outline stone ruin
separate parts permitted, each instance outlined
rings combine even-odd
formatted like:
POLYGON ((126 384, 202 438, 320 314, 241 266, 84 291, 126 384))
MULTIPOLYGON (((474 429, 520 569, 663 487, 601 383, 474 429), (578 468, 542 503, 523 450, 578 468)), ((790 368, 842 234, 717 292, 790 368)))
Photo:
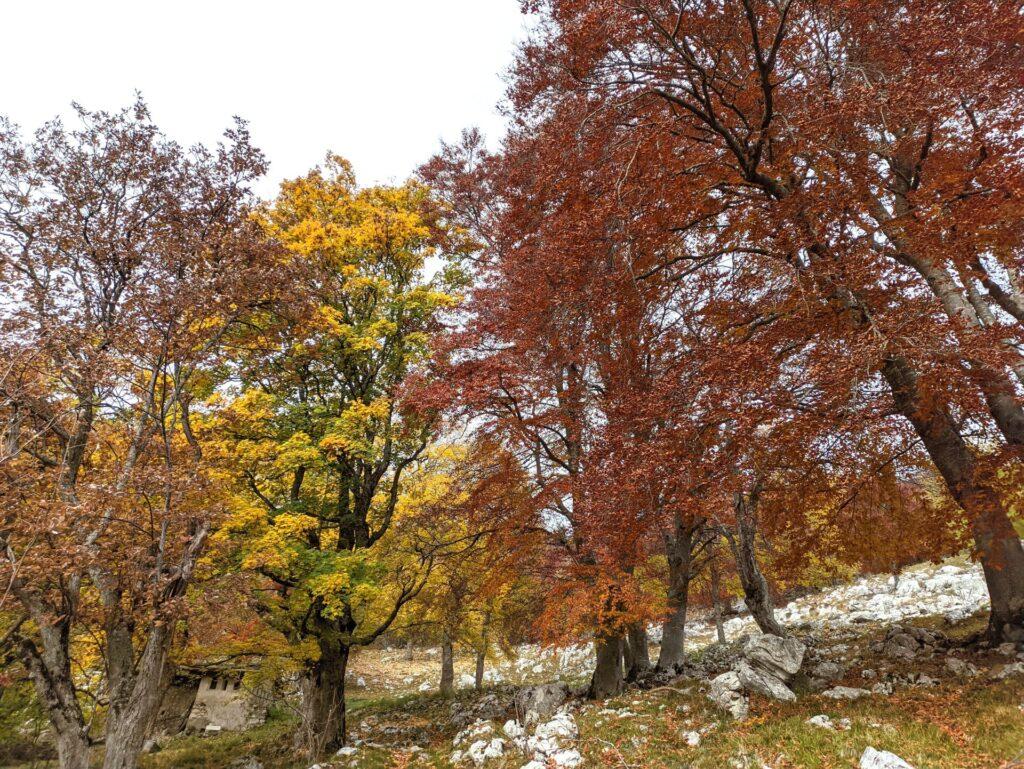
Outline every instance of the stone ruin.
POLYGON ((216 666, 183 666, 178 668, 163 698, 153 731, 154 735, 171 736, 184 732, 218 732, 250 729, 265 722, 271 699, 270 687, 247 685, 244 679, 247 668, 216 666))

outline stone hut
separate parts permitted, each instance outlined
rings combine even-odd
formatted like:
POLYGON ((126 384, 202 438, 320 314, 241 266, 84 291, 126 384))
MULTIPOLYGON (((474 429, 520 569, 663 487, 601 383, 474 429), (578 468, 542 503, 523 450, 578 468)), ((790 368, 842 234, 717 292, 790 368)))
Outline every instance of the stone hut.
POLYGON ((181 666, 176 672, 164 696, 154 729, 154 734, 170 736, 182 732, 246 730, 265 722, 271 699, 269 687, 247 685, 244 679, 247 668, 219 666, 181 666))

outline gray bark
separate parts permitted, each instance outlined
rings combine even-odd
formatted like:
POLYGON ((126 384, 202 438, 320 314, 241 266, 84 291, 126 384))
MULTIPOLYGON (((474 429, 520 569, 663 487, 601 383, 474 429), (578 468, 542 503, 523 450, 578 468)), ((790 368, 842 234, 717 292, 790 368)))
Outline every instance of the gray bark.
POLYGON ((769 586, 758 563, 756 553, 757 509, 759 489, 757 483, 750 494, 736 493, 734 500, 734 507, 736 520, 735 533, 727 536, 735 558, 741 583, 744 591, 746 605, 757 625, 763 633, 781 636, 785 636, 786 632, 775 618, 775 609, 769 586))
POLYGON ((616 696, 622 692, 624 680, 623 676, 622 653, 623 639, 618 635, 606 635, 595 638, 596 664, 587 695, 592 699, 605 699, 616 696))
POLYGON ((657 666, 658 671, 679 672, 685 663, 685 628, 688 605, 688 593, 691 575, 692 552, 695 528, 677 523, 675 533, 665 536, 665 545, 669 571, 668 602, 669 614, 662 627, 662 639, 657 666))
POLYGON ((443 637, 441 647, 441 664, 440 689, 442 696, 449 697, 454 693, 454 650, 452 640, 449 633, 445 631, 443 637))
POLYGON ((954 498, 966 512, 982 565, 991 601, 989 637, 998 642, 1024 640, 1024 551, 1000 495, 979 469, 975 455, 963 437, 949 410, 921 392, 917 374, 906 360, 900 357, 891 357, 885 361, 882 372, 893 394, 897 409, 914 427, 954 498))
POLYGON ((624 651, 626 674, 626 680, 635 681, 642 677, 652 668, 649 653, 649 647, 646 629, 642 622, 630 624, 624 644, 624 651))

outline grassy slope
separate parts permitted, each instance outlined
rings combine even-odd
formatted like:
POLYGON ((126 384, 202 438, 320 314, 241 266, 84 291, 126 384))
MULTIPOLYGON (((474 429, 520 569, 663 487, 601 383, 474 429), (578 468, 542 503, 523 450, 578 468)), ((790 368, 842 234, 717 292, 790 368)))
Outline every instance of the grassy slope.
MULTIPOLYGON (((649 691, 632 691, 608 703, 586 705, 576 713, 581 733, 578 747, 590 767, 715 769, 732 766, 813 769, 851 769, 867 745, 894 751, 919 769, 986 769, 1024 767, 1024 678, 993 682, 986 675, 960 682, 940 674, 941 660, 913 665, 914 669, 942 677, 942 685, 926 688, 899 688, 892 696, 874 696, 854 702, 838 702, 816 695, 804 695, 793 705, 753 698, 750 720, 737 725, 715 710, 692 681, 649 691), (808 717, 825 713, 834 719, 849 718, 853 726, 847 731, 829 731, 806 723, 808 717), (683 735, 692 730, 705 732, 700 746, 689 748, 683 735), (622 717, 600 712, 604 709, 627 710, 635 715, 622 717)), ((334 759, 334 766, 373 769, 388 767, 448 767, 453 729, 447 726, 449 703, 434 696, 352 701, 350 721, 357 729, 363 720, 373 726, 359 736, 386 744, 385 725, 421 728, 425 751, 418 755, 381 748, 362 748, 352 760, 334 759)), ((291 749, 295 723, 280 715, 261 728, 247 733, 176 739, 161 752, 145 757, 141 769, 220 769, 245 756, 256 756, 267 769, 298 769, 309 765, 291 749)), ((880 661, 872 658, 866 644, 885 630, 873 629, 857 642, 862 659, 846 676, 846 685, 863 685, 859 670, 880 661)), ((520 767, 526 760, 517 754, 487 767, 520 767)), ((960 625, 951 634, 963 636, 979 627, 977 620, 960 625)), ((999 663, 997 657, 976 658, 978 665, 999 663)))

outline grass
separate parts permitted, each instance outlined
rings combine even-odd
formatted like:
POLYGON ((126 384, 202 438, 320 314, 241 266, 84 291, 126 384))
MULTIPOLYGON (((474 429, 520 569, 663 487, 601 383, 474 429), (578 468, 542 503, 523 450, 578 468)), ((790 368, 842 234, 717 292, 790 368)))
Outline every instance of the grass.
MULTIPOLYGON (((942 680, 940 686, 898 688, 892 696, 875 695, 851 702, 831 700, 820 695, 805 694, 795 703, 783 704, 753 697, 750 719, 738 724, 712 706, 695 681, 646 691, 634 690, 606 703, 586 703, 575 712, 580 731, 579 749, 589 766, 623 769, 763 769, 855 769, 866 746, 890 750, 920 769, 1024 769, 1024 677, 995 682, 984 675, 958 682, 942 673, 942 658, 915 662, 913 669, 942 680), (849 731, 831 731, 806 723, 810 717, 821 714, 851 720, 849 731), (703 734, 699 747, 689 747, 684 736, 692 730, 703 734), (606 711, 628 710, 632 715, 623 718, 606 711)), ((448 768, 455 728, 450 722, 452 702, 434 694, 406 693, 388 697, 365 691, 349 700, 349 735, 383 746, 362 746, 351 759, 331 758, 321 766, 341 769, 448 768), (405 737, 424 748, 418 754, 385 745, 405 737)), ((142 757, 141 769, 241 769, 253 757, 266 769, 306 769, 311 763, 293 747, 298 724, 290 710, 275 712, 264 726, 242 733, 180 737, 167 741, 162 750, 142 757)), ((842 640, 858 659, 841 682, 848 686, 865 686, 860 670, 893 665, 870 651, 871 643, 884 636, 884 626, 862 626, 858 638, 842 640)), ((950 628, 941 617, 914 619, 914 624, 939 629, 961 642, 984 628, 985 616, 979 615, 950 628)), ((486 769, 519 769, 528 759, 513 752, 501 760, 488 763, 486 769)), ((984 670, 1005 660, 995 652, 975 653, 971 660, 984 670)), ((477 695, 463 691, 457 698, 471 703, 477 695)))

